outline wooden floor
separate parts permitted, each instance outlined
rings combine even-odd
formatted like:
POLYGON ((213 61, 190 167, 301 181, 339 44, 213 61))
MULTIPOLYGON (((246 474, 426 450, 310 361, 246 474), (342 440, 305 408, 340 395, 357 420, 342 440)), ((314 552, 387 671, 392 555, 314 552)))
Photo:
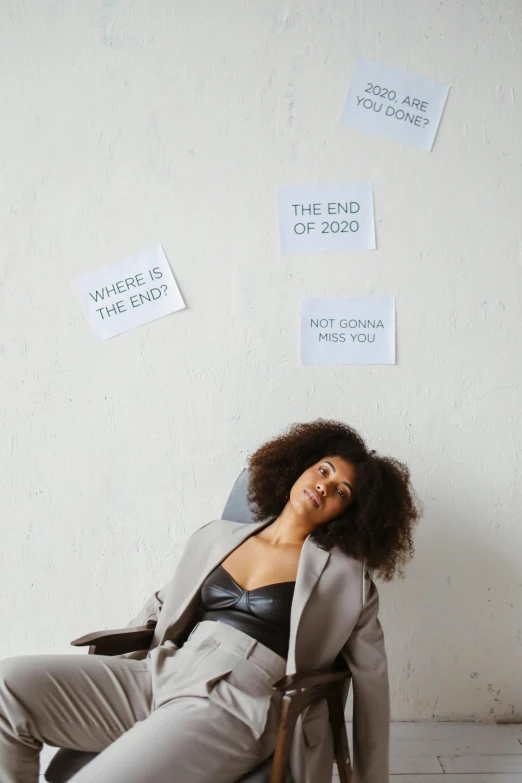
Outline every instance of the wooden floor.
MULTIPOLYGON (((522 725, 500 725, 461 723, 422 722, 418 723, 393 723, 391 729, 391 774, 390 783, 522 783, 522 725)), ((43 748, 41 768, 42 772, 55 750, 51 748, 43 748)), ((339 779, 334 765, 333 781, 337 783, 339 779)), ((348 723, 347 727, 351 745, 351 727, 348 723)))
MULTIPOLYGON (((392 723, 390 750, 390 783, 522 783, 522 724, 508 725, 465 723, 422 722, 418 723, 392 723)), ((334 766, 333 782, 339 780, 334 766)), ((351 748, 351 725, 347 727, 351 748)))

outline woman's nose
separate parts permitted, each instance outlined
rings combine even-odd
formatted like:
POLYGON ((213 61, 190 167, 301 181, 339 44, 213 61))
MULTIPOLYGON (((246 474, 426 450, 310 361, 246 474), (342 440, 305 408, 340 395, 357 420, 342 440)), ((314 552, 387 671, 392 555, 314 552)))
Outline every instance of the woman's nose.
POLYGON ((319 483, 318 483, 316 487, 316 488, 324 497, 326 494, 326 488, 323 484, 319 483))

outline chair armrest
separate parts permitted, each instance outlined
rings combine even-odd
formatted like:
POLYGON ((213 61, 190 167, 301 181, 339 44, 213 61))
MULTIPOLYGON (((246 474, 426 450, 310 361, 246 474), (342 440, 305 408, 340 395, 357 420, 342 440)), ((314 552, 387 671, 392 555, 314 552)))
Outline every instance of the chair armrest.
POLYGON ((72 641, 70 645, 77 646, 90 646, 89 652, 93 654, 104 655, 118 655, 124 653, 148 649, 153 640, 154 628, 147 626, 136 627, 103 631, 90 633, 72 641))
POLYGON ((318 709, 312 712, 307 711, 302 718, 302 727, 306 744, 312 745, 323 739, 326 714, 329 722, 332 735, 335 758, 342 780, 348 782, 352 780, 350 762, 350 753, 345 723, 344 708, 345 686, 349 687, 352 674, 346 665, 343 670, 335 671, 331 667, 301 672, 283 677, 272 686, 273 690, 283 691, 282 698, 282 707, 271 773, 271 780, 285 780, 291 755, 292 740, 298 719, 302 713, 314 704, 318 704, 318 709), (321 704, 325 700, 327 704, 321 704))
POLYGON ((275 690, 290 691, 313 687, 330 685, 337 682, 341 682, 346 679, 351 677, 351 672, 347 669, 344 671, 332 672, 330 668, 325 668, 286 676, 277 681, 272 687, 275 690))

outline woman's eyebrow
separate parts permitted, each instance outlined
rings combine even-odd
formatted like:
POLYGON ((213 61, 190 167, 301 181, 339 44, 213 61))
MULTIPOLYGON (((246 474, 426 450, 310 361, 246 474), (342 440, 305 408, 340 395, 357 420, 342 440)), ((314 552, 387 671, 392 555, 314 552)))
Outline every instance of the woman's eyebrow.
MULTIPOLYGON (((324 462, 331 468, 333 473, 335 474, 336 472, 335 466, 330 462, 326 460, 324 462)), ((346 481, 342 481, 341 483, 346 485, 350 490, 353 495, 353 489, 351 485, 347 482, 346 481)))

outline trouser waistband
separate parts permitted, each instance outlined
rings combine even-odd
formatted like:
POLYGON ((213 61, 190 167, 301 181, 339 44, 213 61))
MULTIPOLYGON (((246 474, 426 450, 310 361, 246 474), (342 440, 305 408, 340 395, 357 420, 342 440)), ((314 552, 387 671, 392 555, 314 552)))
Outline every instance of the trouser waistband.
POLYGON ((276 676, 283 677, 286 672, 286 661, 280 656, 257 640, 237 628, 222 621, 211 621, 200 621, 195 625, 186 641, 203 638, 211 636, 227 646, 231 646, 242 653, 244 658, 249 658, 259 663, 263 668, 268 670, 276 676))

